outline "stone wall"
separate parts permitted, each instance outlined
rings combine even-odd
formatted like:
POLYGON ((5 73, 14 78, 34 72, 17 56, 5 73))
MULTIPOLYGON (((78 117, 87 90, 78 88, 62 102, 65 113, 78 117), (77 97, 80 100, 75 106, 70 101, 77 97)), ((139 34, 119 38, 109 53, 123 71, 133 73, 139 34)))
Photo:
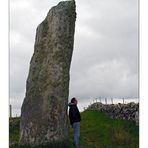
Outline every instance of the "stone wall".
POLYGON ((133 102, 126 104, 103 104, 98 102, 96 103, 95 103, 91 105, 86 109, 89 110, 96 110, 102 112, 104 112, 112 118, 115 119, 123 119, 132 121, 136 123, 136 125, 139 125, 139 103, 135 103, 133 102))

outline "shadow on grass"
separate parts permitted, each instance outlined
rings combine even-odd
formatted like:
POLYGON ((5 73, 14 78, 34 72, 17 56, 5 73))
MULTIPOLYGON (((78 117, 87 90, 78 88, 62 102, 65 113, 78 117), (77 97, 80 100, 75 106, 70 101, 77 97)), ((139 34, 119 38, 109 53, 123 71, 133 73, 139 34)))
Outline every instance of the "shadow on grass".
POLYGON ((58 142, 54 143, 56 142, 50 143, 49 143, 42 145, 21 145, 17 144, 17 143, 10 146, 10 148, 73 148, 69 142, 70 141, 64 141, 57 143, 58 142))

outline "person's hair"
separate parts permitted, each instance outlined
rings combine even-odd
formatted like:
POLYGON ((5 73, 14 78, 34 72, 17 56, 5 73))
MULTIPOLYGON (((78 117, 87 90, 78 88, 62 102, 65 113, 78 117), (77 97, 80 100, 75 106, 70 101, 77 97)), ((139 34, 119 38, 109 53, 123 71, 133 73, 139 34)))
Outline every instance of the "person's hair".
POLYGON ((75 97, 71 99, 71 103, 75 103, 73 102, 77 99, 75 97))

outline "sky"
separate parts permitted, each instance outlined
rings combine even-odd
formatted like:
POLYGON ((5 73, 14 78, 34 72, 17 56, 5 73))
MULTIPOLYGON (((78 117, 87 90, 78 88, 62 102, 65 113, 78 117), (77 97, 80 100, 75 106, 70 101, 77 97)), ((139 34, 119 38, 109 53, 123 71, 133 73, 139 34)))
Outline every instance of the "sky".
MULTIPOLYGON (((76 0, 76 9, 77 15, 75 32, 74 47, 70 73, 70 78, 69 99, 73 97, 78 98, 80 106, 88 104, 92 99, 101 97, 104 98, 139 98, 138 86, 139 88, 138 81, 139 75, 138 63, 139 65, 138 56, 139 52, 138 47, 138 0, 98 0, 94 1, 90 0, 76 0)), ((51 7, 57 5, 60 0, 42 0, 44 1, 36 0, 11 0, 10 3, 10 43, 10 80, 9 78, 10 86, 10 103, 16 108, 20 108, 25 96, 26 82, 29 70, 29 65, 34 49, 35 35, 37 26, 43 21, 51 7)))

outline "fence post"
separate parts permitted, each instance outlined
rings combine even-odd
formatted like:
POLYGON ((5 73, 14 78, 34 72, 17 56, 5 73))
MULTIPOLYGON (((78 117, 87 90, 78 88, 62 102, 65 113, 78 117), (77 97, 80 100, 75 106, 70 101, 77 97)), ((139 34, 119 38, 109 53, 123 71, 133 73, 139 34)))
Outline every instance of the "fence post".
POLYGON ((12 105, 10 103, 9 108, 10 114, 9 115, 11 119, 12 116, 12 105))
POLYGON ((96 101, 97 103, 97 99, 96 97, 96 101))
POLYGON ((123 105, 124 103, 124 97, 123 99, 123 105))
POLYGON ((113 98, 111 98, 111 102, 113 105, 113 98))
POLYGON ((99 98, 101 104, 101 95, 99 98))
POLYGON ((107 105, 107 98, 105 98, 105 101, 107 105))

